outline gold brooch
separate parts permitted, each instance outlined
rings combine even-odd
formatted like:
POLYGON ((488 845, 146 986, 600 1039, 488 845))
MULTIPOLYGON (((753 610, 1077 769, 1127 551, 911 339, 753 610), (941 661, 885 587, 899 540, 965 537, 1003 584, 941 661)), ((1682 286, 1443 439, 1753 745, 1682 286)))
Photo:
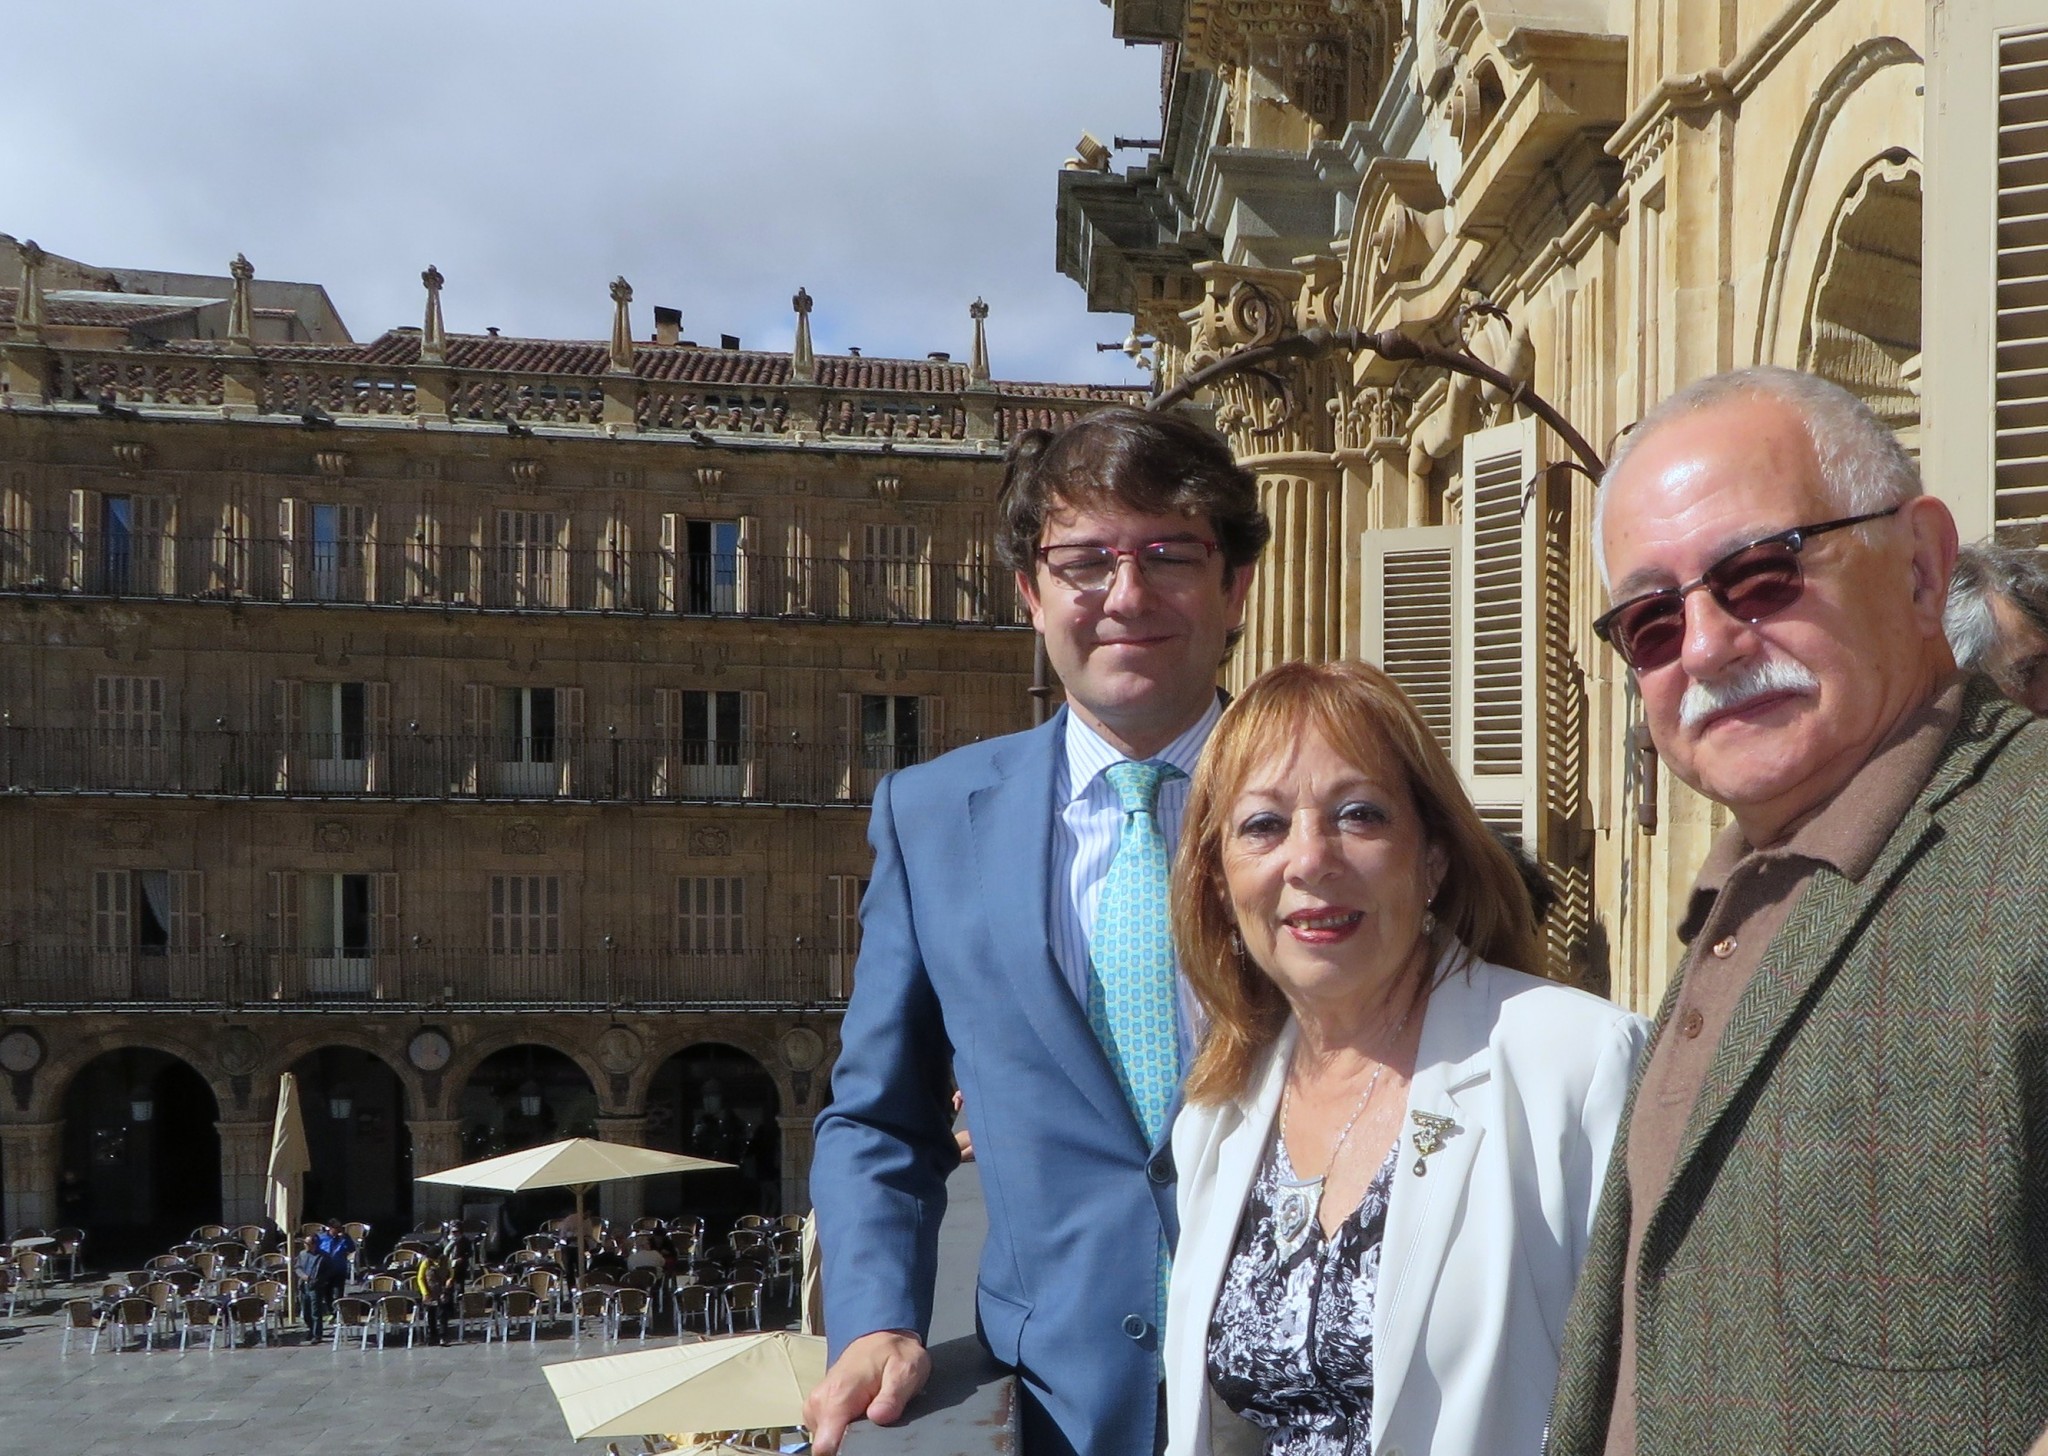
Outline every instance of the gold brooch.
POLYGON ((1411 1110, 1410 1119, 1417 1125, 1412 1137, 1412 1144, 1418 1156, 1413 1166, 1413 1173, 1419 1177, 1426 1175, 1426 1159, 1443 1148, 1446 1137, 1459 1130, 1454 1118, 1446 1115, 1411 1110))

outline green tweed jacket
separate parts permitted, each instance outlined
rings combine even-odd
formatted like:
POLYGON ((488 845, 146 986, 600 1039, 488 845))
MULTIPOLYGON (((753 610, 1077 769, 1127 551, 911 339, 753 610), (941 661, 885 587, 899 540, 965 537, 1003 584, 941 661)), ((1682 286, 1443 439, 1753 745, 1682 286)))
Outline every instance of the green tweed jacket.
MULTIPOLYGON (((1929 782, 1861 883, 1821 869, 1740 998, 1685 1130, 1671 1183, 1645 1229, 1638 1274, 1638 1448, 1642 1456, 2022 1453, 2048 1422, 2048 731, 1977 680, 1929 782)), ((1580 1283, 1563 1335, 1562 1366, 1547 1449, 1565 1456, 1597 1456, 1603 1447, 1614 1391, 1630 1199, 1623 1141, 1616 1141, 1580 1283)))

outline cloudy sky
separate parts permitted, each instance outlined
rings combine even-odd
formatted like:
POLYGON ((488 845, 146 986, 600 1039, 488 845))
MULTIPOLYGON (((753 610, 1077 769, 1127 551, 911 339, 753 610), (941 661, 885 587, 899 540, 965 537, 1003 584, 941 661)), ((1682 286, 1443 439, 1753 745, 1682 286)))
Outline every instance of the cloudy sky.
POLYGON ((911 357, 969 346, 968 302, 983 295, 998 377, 1128 382, 1143 377, 1094 343, 1122 337, 1128 320, 1086 313, 1078 287, 1054 271, 1055 174, 1082 132, 1149 138, 1158 129, 1158 50, 1117 43, 1101 0, 558 0, 413 0, 407 5, 319 6, 287 0, 74 0, 8 9, 8 107, 0 158, 0 230, 98 265, 218 273, 241 250, 265 277, 324 283, 356 338, 420 320, 422 267, 441 267, 450 329, 592 339, 609 333, 608 280, 621 273, 635 285, 635 333, 648 335, 655 303, 683 308, 686 337, 787 350, 794 288, 810 289, 817 348, 911 357))

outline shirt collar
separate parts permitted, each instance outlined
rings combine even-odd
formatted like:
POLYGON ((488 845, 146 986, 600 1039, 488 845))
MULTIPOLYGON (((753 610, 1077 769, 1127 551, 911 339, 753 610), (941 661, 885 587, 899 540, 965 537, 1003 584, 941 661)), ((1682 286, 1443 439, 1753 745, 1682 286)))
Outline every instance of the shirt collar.
POLYGON ((1696 934, 1715 898, 1741 863, 1797 859, 1827 864, 1848 880, 1861 881, 1933 773, 1945 744, 1960 721, 1966 679, 1959 674, 1903 721, 1837 794, 1809 815, 1782 843, 1768 850, 1755 850, 1743 837, 1739 824, 1730 824, 1716 839, 1700 870, 1680 934, 1684 940, 1696 934))
MULTIPOLYGON (((1070 710, 1066 716, 1065 751, 1069 802, 1082 798, 1102 771, 1117 763, 1127 761, 1127 756, 1109 744, 1078 715, 1070 710)), ((1222 713, 1222 696, 1216 693, 1199 719, 1148 761, 1166 762, 1191 779, 1207 740, 1222 713)))

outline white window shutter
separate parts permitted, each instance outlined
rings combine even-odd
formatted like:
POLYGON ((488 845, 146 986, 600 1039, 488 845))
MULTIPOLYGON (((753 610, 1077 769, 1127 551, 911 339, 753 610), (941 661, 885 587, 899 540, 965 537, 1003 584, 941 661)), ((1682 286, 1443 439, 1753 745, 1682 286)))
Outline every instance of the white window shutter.
POLYGON ((365 790, 372 793, 386 793, 392 790, 391 763, 390 683, 372 681, 365 685, 366 753, 365 790))
POLYGON ((203 872, 195 869, 169 872, 171 915, 169 949, 180 953, 196 952, 204 948, 203 872))
POLYGON ((2002 539, 2048 546, 2048 28, 2005 33, 1998 38, 1997 202, 1994 525, 2002 539))
POLYGON ((566 796, 588 793, 588 786, 583 782, 586 753, 585 738, 585 690, 581 687, 556 689, 556 706, 557 756, 560 767, 559 794, 566 796))
POLYGON ((683 587, 683 517, 676 513, 663 513, 660 518, 660 540, 657 565, 657 609, 666 612, 677 612, 681 610, 683 587))
POLYGON ((304 683, 294 680, 277 680, 274 685, 274 717, 278 740, 276 753, 275 786, 279 792, 290 792, 300 787, 303 752, 304 683))
POLYGON ((303 502, 286 496, 278 501, 278 536, 279 592, 282 600, 291 600, 295 598, 299 543, 302 528, 303 502))
POLYGON ((1362 620, 1360 642, 1364 658, 1380 667, 1403 688, 1446 753, 1452 753, 1455 740, 1456 643, 1458 531, 1452 526, 1366 531, 1361 538, 1362 620))
POLYGON ((767 693, 760 690, 747 690, 742 692, 741 733, 744 770, 743 795, 748 798, 758 798, 767 796, 768 748, 767 693))
POLYGON ((93 592, 99 590, 98 549, 101 514, 101 497, 99 492, 74 488, 69 493, 69 517, 67 542, 66 589, 75 592, 93 592))
POLYGON ((94 874, 92 994, 99 999, 126 999, 133 991, 132 877, 129 870, 106 870, 94 874))
POLYGON ((654 735, 651 793, 655 798, 667 798, 681 783, 681 748, 680 743, 682 714, 681 689, 659 687, 654 690, 654 735))
POLYGON ((946 751, 947 741, 946 700, 938 696, 926 696, 919 701, 920 761, 927 762, 946 751))
POLYGON ((759 610, 754 591, 759 577, 753 561, 761 540, 759 517, 743 514, 737 521, 737 559, 735 563, 735 596, 734 611, 741 615, 755 615, 759 610))
POLYGON ((490 753, 492 689, 486 684, 470 683, 464 686, 463 711, 463 751, 458 757, 463 777, 458 791, 477 795, 483 788, 483 777, 490 753))
POLYGON ((1483 819, 1534 849, 1538 799, 1537 746, 1541 667, 1541 542, 1545 505, 1536 455, 1536 423, 1532 418, 1474 432, 1463 443, 1464 513, 1461 521, 1458 644, 1457 765, 1483 819))

